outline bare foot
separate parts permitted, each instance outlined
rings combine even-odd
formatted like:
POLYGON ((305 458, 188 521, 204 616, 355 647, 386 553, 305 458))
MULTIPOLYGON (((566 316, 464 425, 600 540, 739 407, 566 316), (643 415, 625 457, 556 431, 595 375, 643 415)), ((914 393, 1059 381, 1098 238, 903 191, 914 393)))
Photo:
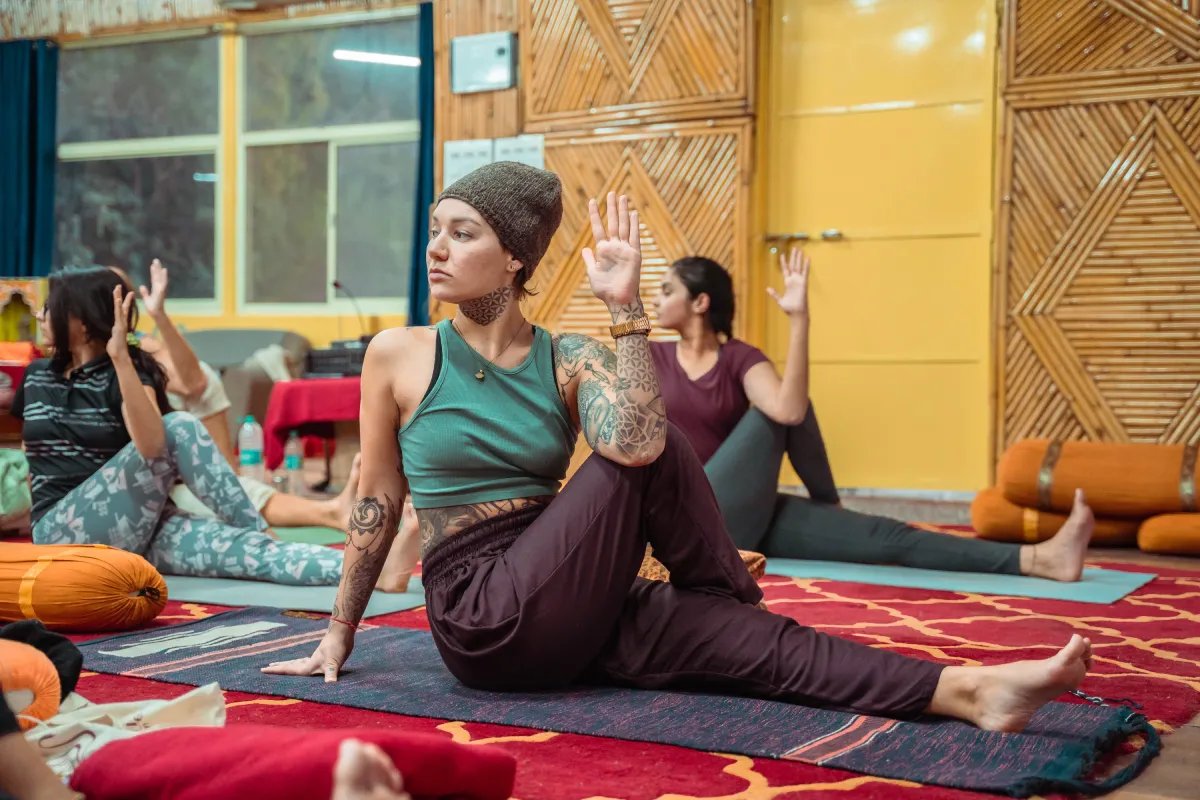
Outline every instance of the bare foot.
POLYGON ((1036 545, 1026 546, 1029 558, 1027 568, 1023 572, 1029 575, 1067 582, 1079 581, 1082 573, 1084 558, 1094 530, 1094 517, 1081 489, 1076 489, 1072 513, 1057 533, 1050 539, 1036 545))
POLYGON ((419 529, 417 517, 410 497, 405 498, 398 532, 389 551, 376 586, 379 591, 401 593, 406 592, 419 555, 419 529))
POLYGON ((334 784, 330 800, 411 800, 410 795, 403 791, 402 776, 388 756, 378 746, 353 739, 342 740, 334 770, 334 784))
POLYGON ((342 491, 336 498, 322 503, 325 511, 330 521, 330 527, 343 531, 347 530, 351 513, 356 502, 356 495, 359 482, 361 467, 361 453, 355 455, 346 484, 342 491))
POLYGON ((974 703, 975 711, 973 720, 981 729, 1010 732, 1018 732, 1024 729, 1036 711, 1048 702, 1064 692, 1076 688, 1085 676, 1091 661, 1091 641, 1076 634, 1058 653, 1048 659, 1023 661, 992 667, 979 668, 974 703))

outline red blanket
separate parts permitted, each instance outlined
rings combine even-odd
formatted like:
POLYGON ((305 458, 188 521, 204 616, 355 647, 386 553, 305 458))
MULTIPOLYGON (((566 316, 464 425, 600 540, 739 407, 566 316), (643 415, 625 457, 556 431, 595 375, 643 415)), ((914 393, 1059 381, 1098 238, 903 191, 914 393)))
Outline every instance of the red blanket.
POLYGON ((332 776, 340 742, 350 737, 376 744, 391 757, 404 778, 405 790, 415 798, 467 798, 473 800, 506 800, 512 793, 516 760, 498 749, 456 744, 441 736, 374 729, 310 729, 255 725, 238 725, 225 728, 190 727, 160 730, 111 743, 86 760, 76 771, 70 785, 91 800, 210 800, 214 798, 250 798, 264 800, 329 800, 332 788, 332 776))

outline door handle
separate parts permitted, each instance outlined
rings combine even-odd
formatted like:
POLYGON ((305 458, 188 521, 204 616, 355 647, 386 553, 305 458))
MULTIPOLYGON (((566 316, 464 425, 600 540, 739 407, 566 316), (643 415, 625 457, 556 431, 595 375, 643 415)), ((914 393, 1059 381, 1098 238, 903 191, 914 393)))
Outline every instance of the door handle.
POLYGON ((777 254, 780 248, 779 243, 788 244, 795 242, 805 242, 811 239, 810 235, 804 232, 798 232, 787 234, 769 234, 765 235, 764 239, 770 246, 769 250, 773 254, 777 254))
POLYGON ((845 238, 840 229, 832 228, 821 232, 821 236, 822 240, 829 241, 839 241, 845 238))

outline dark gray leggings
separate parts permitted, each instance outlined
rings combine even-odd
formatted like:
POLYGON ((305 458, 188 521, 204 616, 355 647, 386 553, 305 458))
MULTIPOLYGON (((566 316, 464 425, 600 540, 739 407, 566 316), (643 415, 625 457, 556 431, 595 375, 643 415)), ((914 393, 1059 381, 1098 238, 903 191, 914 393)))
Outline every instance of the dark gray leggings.
POLYGON ((911 567, 972 572, 1019 574, 1019 545, 986 541, 925 531, 892 519, 847 510, 836 506, 838 497, 815 413, 811 407, 805 421, 789 427, 774 422, 752 407, 704 467, 727 527, 738 548, 758 551, 769 557, 901 565, 911 567), (778 492, 778 472, 785 452, 813 499, 778 492))

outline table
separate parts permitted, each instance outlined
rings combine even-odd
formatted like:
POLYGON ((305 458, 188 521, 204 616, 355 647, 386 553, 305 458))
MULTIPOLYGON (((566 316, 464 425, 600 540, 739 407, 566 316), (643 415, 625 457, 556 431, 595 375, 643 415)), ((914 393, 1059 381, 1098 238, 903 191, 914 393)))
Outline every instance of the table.
POLYGON ((361 393, 360 377, 354 377, 300 379, 276 382, 272 387, 264 425, 264 456, 266 468, 276 470, 282 462, 287 438, 292 430, 316 423, 358 422, 361 393))

